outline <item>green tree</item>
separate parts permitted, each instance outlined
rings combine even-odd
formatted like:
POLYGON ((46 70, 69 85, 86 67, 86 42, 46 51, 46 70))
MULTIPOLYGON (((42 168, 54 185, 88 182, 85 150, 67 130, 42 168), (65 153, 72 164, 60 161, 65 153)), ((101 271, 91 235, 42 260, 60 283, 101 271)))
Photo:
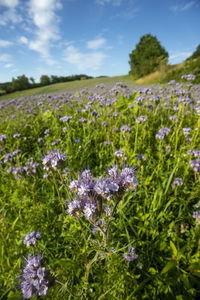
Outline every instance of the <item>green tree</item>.
POLYGON ((28 89, 30 86, 29 79, 24 75, 20 75, 22 76, 18 76, 15 80, 15 78, 12 78, 12 85, 11 87, 13 91, 17 91, 24 90, 28 89))
POLYGON ((40 78, 40 84, 44 86, 47 85, 48 85, 52 82, 51 81, 48 75, 42 75, 40 78))
POLYGON ((168 61, 168 52, 162 47, 160 43, 157 39, 156 36, 152 36, 151 34, 146 34, 140 38, 140 40, 136 47, 129 55, 130 59, 129 63, 131 68, 130 73, 131 74, 136 78, 142 77, 159 69, 164 64, 166 65, 168 61))

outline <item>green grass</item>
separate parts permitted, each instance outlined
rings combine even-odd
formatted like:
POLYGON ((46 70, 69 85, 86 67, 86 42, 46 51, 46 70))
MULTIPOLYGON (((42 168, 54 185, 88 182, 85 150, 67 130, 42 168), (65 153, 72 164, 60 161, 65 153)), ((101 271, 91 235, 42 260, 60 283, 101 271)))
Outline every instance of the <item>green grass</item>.
POLYGON ((29 96, 43 94, 56 93, 67 92, 72 91, 72 92, 83 89, 88 88, 90 89, 95 87, 98 84, 103 83, 107 86, 111 86, 115 84, 116 82, 121 81, 128 85, 134 86, 134 80, 129 76, 125 75, 123 76, 108 77, 102 78, 97 78, 85 80, 81 80, 63 83, 54 84, 47 86, 31 89, 23 91, 16 92, 1 96, 0 95, 0 100, 7 99, 18 98, 22 96, 29 96))
POLYGON ((187 60, 179 64, 166 66, 167 67, 163 70, 159 70, 155 72, 145 76, 137 80, 136 81, 137 84, 147 84, 162 83, 166 83, 170 81, 171 80, 176 80, 178 83, 181 79, 181 76, 185 74, 192 74, 196 75, 196 79, 195 79, 194 83, 200 83, 200 58, 196 58, 196 59, 187 60))
MULTIPOLYGON (((145 89, 140 96, 135 90, 130 96, 130 91, 116 87, 108 92, 102 89, 66 96, 58 95, 29 99, 20 99, 2 104, 0 116, 0 241, 0 300, 20 300, 20 291, 16 289, 16 283, 24 264, 23 257, 27 257, 31 253, 44 253, 44 266, 55 277, 55 284, 49 289, 46 299, 51 300, 69 299, 92 300, 145 300, 149 299, 156 300, 196 300, 200 298, 199 284, 200 270, 200 227, 197 220, 193 216, 194 211, 199 211, 200 189, 199 173, 190 166, 190 161, 198 158, 187 150, 200 150, 200 120, 196 109, 189 104, 181 102, 178 93, 171 96, 172 87, 166 84, 163 88, 145 89), (108 235, 100 231, 96 235, 92 231, 92 219, 88 220, 82 215, 78 218, 74 218, 67 212, 68 200, 76 200, 77 194, 69 189, 70 182, 86 169, 90 169, 94 180, 108 176, 107 171, 113 164, 120 170, 125 166, 137 166, 136 177, 139 183, 135 190, 129 183, 123 190, 108 199, 105 193, 104 198, 89 196, 101 206, 100 199, 110 207, 111 212, 120 198, 120 201, 112 219, 102 211, 100 215, 109 231, 108 235), (66 165, 58 169, 45 170, 42 162, 45 155, 56 148, 67 156, 66 165), (42 239, 37 242, 37 246, 26 247, 23 243, 24 236, 34 230, 42 232, 42 239), (22 172, 16 175, 16 171, 21 169, 31 157, 39 164, 36 173, 26 174, 22 172), (138 257, 129 263, 123 255, 128 252, 130 245, 134 247, 138 257), (162 139, 156 139, 156 134, 167 126, 171 131, 162 139), (6 161, 7 154, 18 149, 22 150, 10 160, 6 161), (172 184, 177 176, 183 180, 182 185, 173 188, 172 184), (120 158, 113 153, 121 148, 125 154, 120 158), (66 123, 59 119, 64 116, 72 116, 70 122, 66 123), (189 137, 184 135, 183 128, 192 128, 189 137), (124 125, 128 125, 132 131, 126 133, 122 129, 124 125), (136 122, 140 116, 147 116, 147 121, 136 122), (151 97, 160 94, 160 101, 151 97), (8 137, 5 141, 2 137, 3 133, 8 137), (13 137, 17 133, 21 134, 18 138, 13 137), (46 173, 48 178, 43 178, 46 173)), ((200 87, 194 87, 186 94, 197 109, 200 87)), ((72 83, 85 85, 80 88, 90 88, 98 83, 102 83, 102 79, 72 83)), ((66 89, 66 83, 47 87, 49 92, 49 88, 66 89)), ((122 81, 122 77, 103 79, 110 80, 122 81)), ((187 92, 188 86, 182 85, 187 92)))

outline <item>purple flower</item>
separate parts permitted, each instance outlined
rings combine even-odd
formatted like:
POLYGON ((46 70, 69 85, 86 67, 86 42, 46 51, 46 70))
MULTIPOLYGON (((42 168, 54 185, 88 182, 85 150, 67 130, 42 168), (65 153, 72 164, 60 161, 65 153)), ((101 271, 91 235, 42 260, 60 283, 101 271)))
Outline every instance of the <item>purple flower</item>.
POLYGON ((121 149, 114 152, 114 154, 115 156, 120 158, 123 157, 124 153, 124 151, 125 150, 121 149))
POLYGON ((26 258, 24 259, 26 264, 23 270, 19 279, 21 281, 20 288, 21 286, 21 291, 24 298, 28 299, 37 294, 39 295, 37 296, 44 296, 47 294, 49 287, 53 284, 54 280, 49 271, 44 268, 43 263, 43 255, 40 255, 36 256, 32 254, 31 255, 30 254, 26 260, 26 258))
POLYGON ((136 120, 136 123, 139 123, 147 121, 147 117, 142 115, 143 116, 139 116, 136 120))
POLYGON ((122 127, 121 125, 120 131, 124 132, 122 133, 130 132, 133 130, 127 125, 123 125, 122 127))
POLYGON ((41 239, 41 232, 37 231, 38 232, 33 231, 32 232, 26 235, 23 240, 23 242, 28 248, 31 245, 35 245, 37 240, 40 239, 41 239))
POLYGON ((64 116, 60 118, 60 122, 61 121, 65 123, 68 122, 73 118, 70 116, 64 116))
POLYGON ((44 170, 55 169, 55 170, 60 168, 60 167, 64 166, 64 165, 66 161, 66 157, 65 155, 60 153, 59 150, 55 150, 57 151, 51 151, 47 153, 49 154, 44 157, 42 162, 44 166, 44 170))
POLYGON ((171 186, 174 188, 178 187, 179 186, 183 185, 183 180, 177 177, 176 179, 175 177, 171 186))
POLYGON ((135 252, 135 247, 129 246, 129 250, 127 254, 126 252, 123 256, 128 262, 130 262, 138 258, 138 256, 135 252))

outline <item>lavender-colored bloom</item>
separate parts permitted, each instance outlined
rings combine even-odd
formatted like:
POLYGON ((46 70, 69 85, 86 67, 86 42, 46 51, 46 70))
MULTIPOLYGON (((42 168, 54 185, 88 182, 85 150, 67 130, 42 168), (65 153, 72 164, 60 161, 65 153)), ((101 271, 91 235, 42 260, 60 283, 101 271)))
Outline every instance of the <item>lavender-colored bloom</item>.
POLYGON ((71 116, 64 116, 60 118, 60 122, 61 121, 65 123, 69 122, 72 118, 71 116))
POLYGON ((67 127, 63 127, 62 130, 64 133, 67 131, 67 127))
POLYGON ((95 204, 90 202, 86 202, 86 205, 84 206, 83 213, 86 218, 89 219, 94 215, 96 210, 96 206, 95 204))
POLYGON ((6 141, 7 137, 4 133, 3 135, 0 136, 0 143, 4 143, 6 141))
POLYGON ((56 139, 55 141, 50 144, 53 146, 61 143, 61 139, 56 139))
POLYGON ((188 152, 190 155, 194 155, 194 157, 200 157, 200 150, 193 149, 189 149, 188 152))
POLYGON ((171 186, 174 188, 178 187, 179 186, 183 185, 183 180, 177 177, 176 179, 175 177, 171 186))
POLYGON ((13 135, 13 138, 16 139, 21 137, 21 134, 17 133, 13 135))
POLYGON ((87 121, 87 119, 82 117, 82 118, 79 119, 79 122, 82 123, 86 123, 87 121))
POLYGON ((197 77, 193 74, 185 74, 181 76, 181 79, 185 79, 189 81, 191 81, 195 79, 197 77))
POLYGON ((40 239, 41 239, 41 232, 37 231, 38 232, 33 231, 32 232, 26 235, 23 240, 23 242, 28 248, 31 245, 35 245, 37 240, 40 239))
POLYGON ((200 224, 200 210, 196 210, 198 211, 194 211, 192 216, 196 221, 199 226, 200 224))
POLYGON ((135 106, 136 105, 130 104, 129 107, 131 109, 133 109, 135 106))
POLYGON ((30 254, 26 260, 25 261, 26 264, 23 270, 19 279, 21 282, 20 286, 22 294, 25 299, 28 299, 35 295, 41 296, 45 296, 46 295, 49 288, 53 283, 54 280, 50 274, 50 273, 43 265, 43 255, 39 255, 37 256, 30 254))
POLYGON ((126 252, 123 256, 128 262, 130 262, 138 258, 138 256, 135 252, 135 247, 129 246, 129 250, 127 254, 126 252))
POLYGON ((183 128, 183 133, 185 136, 189 135, 192 129, 190 128, 183 128))
POLYGON ((147 121, 147 117, 142 115, 143 116, 139 116, 136 120, 136 123, 139 123, 147 121))
POLYGON ((121 149, 114 152, 114 154, 115 156, 120 158, 123 157, 124 153, 124 151, 125 150, 121 149))
POLYGON ((127 125, 123 125, 122 127, 121 125, 120 131, 124 132, 122 133, 130 132, 133 130, 127 125))
POLYGON ((49 154, 44 157, 42 162, 44 166, 44 170, 48 170, 47 171, 52 168, 54 169, 58 169, 64 165, 66 161, 66 157, 65 155, 60 153, 59 150, 55 150, 57 151, 51 151, 47 153, 49 154))
POLYGON ((194 159, 196 160, 191 160, 190 163, 191 169, 192 167, 195 172, 200 172, 200 159, 194 159))
POLYGON ((156 137, 155 135, 156 139, 164 139, 166 135, 168 135, 171 130, 171 129, 167 127, 163 127, 165 128, 160 129, 156 135, 156 137))
POLYGON ((168 145, 166 147, 166 152, 169 152, 167 153, 171 152, 171 147, 172 146, 168 145))
POLYGON ((105 128, 107 126, 107 122, 105 121, 103 121, 102 124, 105 128))

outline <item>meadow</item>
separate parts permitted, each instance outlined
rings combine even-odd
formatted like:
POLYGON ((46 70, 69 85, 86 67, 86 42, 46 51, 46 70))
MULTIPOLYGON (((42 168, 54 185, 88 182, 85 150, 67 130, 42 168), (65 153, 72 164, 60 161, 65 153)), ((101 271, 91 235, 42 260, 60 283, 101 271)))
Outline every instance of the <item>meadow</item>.
POLYGON ((63 84, 63 89, 43 91, 44 94, 18 96, 0 101, 0 299, 40 298, 53 299, 114 299, 119 300, 160 299, 193 300, 200 299, 200 177, 200 85, 193 85, 191 76, 185 76, 181 82, 171 81, 164 85, 139 86, 129 87, 123 82, 110 83, 105 85, 99 80, 95 87, 88 85, 89 80, 83 82, 84 86, 79 90, 66 91, 63 84))

